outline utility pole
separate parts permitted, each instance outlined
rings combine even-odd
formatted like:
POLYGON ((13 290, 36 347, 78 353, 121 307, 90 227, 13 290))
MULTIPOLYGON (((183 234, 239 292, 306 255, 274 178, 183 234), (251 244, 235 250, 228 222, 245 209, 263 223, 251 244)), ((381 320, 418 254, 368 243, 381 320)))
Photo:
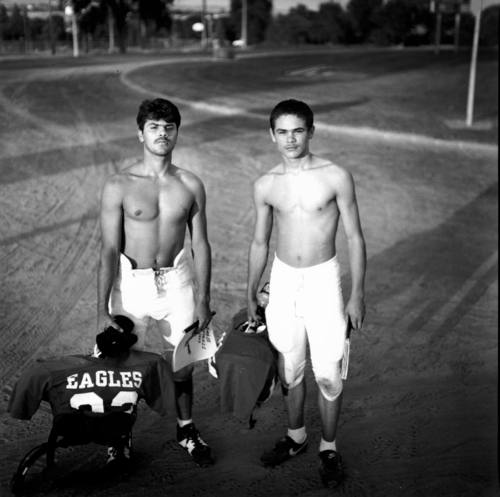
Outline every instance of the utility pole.
POLYGON ((76 20, 76 14, 73 3, 71 0, 66 6, 64 11, 66 16, 70 17, 71 21, 71 26, 73 45, 73 57, 79 57, 78 34, 78 26, 76 20))
POLYGON ((441 5, 440 0, 435 0, 434 4, 435 12, 435 43, 434 52, 438 55, 440 52, 441 34, 442 20, 442 16, 441 5))
POLYGON ((469 78, 469 84, 467 105, 466 118, 466 124, 468 127, 472 126, 475 88, 476 74, 477 56, 479 43, 479 39, 482 9, 483 5, 481 0, 481 4, 476 14, 475 21, 475 27, 474 32, 472 54, 469 78))
POLYGON ((56 45, 54 35, 54 31, 52 15, 52 1, 50 0, 48 2, 48 13, 49 11, 48 19, 49 41, 52 55, 55 55, 56 51, 56 45))
POLYGON ((27 52, 29 49, 29 35, 28 14, 28 6, 24 6, 22 10, 23 27, 24 39, 24 52, 27 52))
POLYGON ((460 40, 460 32, 461 16, 461 12, 460 7, 458 4, 456 7, 457 9, 455 13, 455 17, 454 36, 454 48, 455 52, 458 52, 459 48, 460 40))
POLYGON ((206 48, 208 43, 207 30, 207 19, 206 21, 207 11, 206 0, 202 0, 201 21, 203 25, 203 29, 201 33, 201 42, 202 48, 206 48))
POLYGON ((115 32, 114 17, 112 9, 110 5, 108 3, 108 53, 114 53, 115 51, 115 32))
POLYGON ((248 43, 248 7, 247 0, 242 0, 242 7, 241 30, 241 35, 242 45, 243 47, 247 47, 248 43))

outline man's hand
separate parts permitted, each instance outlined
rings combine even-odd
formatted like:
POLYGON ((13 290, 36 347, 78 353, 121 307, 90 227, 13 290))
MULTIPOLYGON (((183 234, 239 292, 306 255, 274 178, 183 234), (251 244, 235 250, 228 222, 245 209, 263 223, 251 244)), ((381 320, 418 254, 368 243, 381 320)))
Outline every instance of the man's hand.
POLYGON ((256 297, 249 297, 248 300, 247 304, 247 308, 248 320, 249 324, 257 324, 261 322, 261 318, 259 316, 257 311, 258 307, 258 302, 256 297))
POLYGON ((365 314, 365 306, 364 299, 360 297, 351 297, 348 302, 345 310, 347 315, 350 319, 354 330, 360 330, 362 326, 364 320, 365 314))
POLYGON ((113 319, 108 313, 98 314, 97 330, 97 334, 102 332, 109 327, 112 327, 121 332, 123 332, 123 330, 113 319))
POLYGON ((210 310, 209 302, 202 300, 196 305, 196 316, 195 320, 199 321, 199 330, 203 330, 207 328, 211 320, 215 313, 210 310))

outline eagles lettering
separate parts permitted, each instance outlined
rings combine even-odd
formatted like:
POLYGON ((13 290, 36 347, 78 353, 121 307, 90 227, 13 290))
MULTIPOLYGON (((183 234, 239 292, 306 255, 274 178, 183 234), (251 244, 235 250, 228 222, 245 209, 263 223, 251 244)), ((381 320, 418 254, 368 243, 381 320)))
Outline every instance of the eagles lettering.
POLYGON ((82 373, 76 373, 67 377, 66 389, 86 389, 96 387, 109 387, 132 388, 139 388, 143 382, 142 373, 139 371, 124 371, 98 370, 91 373, 86 372, 82 373))

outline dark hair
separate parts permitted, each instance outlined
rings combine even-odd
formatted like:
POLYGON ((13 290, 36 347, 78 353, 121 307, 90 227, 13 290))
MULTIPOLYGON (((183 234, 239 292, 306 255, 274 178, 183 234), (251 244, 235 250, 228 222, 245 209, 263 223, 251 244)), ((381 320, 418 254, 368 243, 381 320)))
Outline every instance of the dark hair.
POLYGON ((152 100, 144 100, 141 104, 139 108, 136 120, 138 126, 141 131, 143 130, 146 120, 156 120, 163 119, 168 122, 174 122, 178 128, 180 127, 181 117, 177 106, 168 100, 160 98, 157 98, 152 100))
POLYGON ((304 119, 307 129, 309 130, 313 127, 314 119, 312 110, 307 104, 301 101, 293 99, 288 99, 280 102, 275 106, 270 115, 270 126, 274 131, 276 120, 283 115, 294 115, 300 118, 304 119))

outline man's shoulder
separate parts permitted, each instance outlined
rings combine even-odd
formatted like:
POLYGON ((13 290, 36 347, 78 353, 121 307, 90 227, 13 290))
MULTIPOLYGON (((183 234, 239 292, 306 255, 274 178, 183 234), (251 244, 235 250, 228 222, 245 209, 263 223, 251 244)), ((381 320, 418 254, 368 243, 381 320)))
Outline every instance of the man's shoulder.
POLYGON ((310 162, 308 166, 309 169, 312 170, 324 171, 326 173, 334 173, 338 171, 344 169, 329 158, 321 157, 311 154, 310 158, 310 162))
POLYGON ((263 176, 264 177, 272 177, 284 175, 286 171, 285 172, 285 167, 283 163, 279 163, 266 172, 263 176))
POLYGON ((174 166, 172 170, 172 175, 176 178, 190 190, 197 190, 203 187, 203 183, 199 176, 193 172, 184 168, 178 166, 174 166))
POLYGON ((274 178, 278 176, 282 176, 285 172, 284 166, 281 163, 276 165, 269 170, 260 175, 255 181, 255 185, 263 185, 272 182, 274 178))
POLYGON ((176 165, 172 165, 172 175, 177 177, 183 180, 187 179, 188 180, 194 180, 201 181, 199 177, 193 172, 192 171, 182 167, 176 165))
POLYGON ((351 176, 348 170, 344 167, 339 165, 331 160, 318 157, 314 157, 313 161, 310 168, 313 171, 315 171, 321 175, 325 174, 324 175, 333 181, 337 182, 341 182, 348 181, 351 176))
POLYGON ((107 177, 104 186, 105 190, 109 192, 114 192, 116 193, 123 192, 130 184, 134 182, 134 179, 143 178, 141 170, 142 163, 139 161, 134 161, 133 163, 129 164, 107 177))
POLYGON ((126 185, 133 177, 138 175, 138 163, 133 164, 128 166, 115 172, 107 177, 105 183, 107 186, 118 187, 126 185))
POLYGON ((259 176, 253 183, 255 193, 264 193, 269 191, 272 187, 276 173, 273 173, 271 170, 259 176))
POLYGON ((124 165, 120 170, 116 172, 114 176, 119 180, 124 182, 132 179, 135 177, 144 177, 144 164, 142 160, 136 159, 124 165))

